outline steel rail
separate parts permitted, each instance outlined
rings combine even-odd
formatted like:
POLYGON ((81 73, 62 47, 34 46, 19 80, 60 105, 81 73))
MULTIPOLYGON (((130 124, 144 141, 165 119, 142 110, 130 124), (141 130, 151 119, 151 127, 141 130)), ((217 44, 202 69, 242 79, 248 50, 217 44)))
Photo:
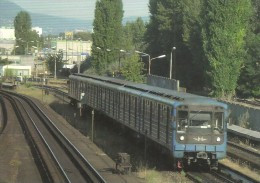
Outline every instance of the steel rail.
POLYGON ((246 148, 242 146, 241 146, 236 143, 229 141, 227 143, 228 145, 236 148, 243 151, 258 157, 260 158, 260 153, 257 151, 253 151, 252 149, 246 148))
POLYGON ((57 164, 59 168, 62 173, 63 177, 65 178, 66 182, 71 183, 71 181, 64 170, 59 161, 55 155, 47 141, 44 137, 40 130, 39 129, 34 121, 31 117, 28 112, 22 104, 21 100, 18 97, 17 99, 26 113, 27 115, 30 119, 32 123, 38 134, 39 134, 45 145, 51 154, 53 159, 54 159, 56 164, 57 164))
MULTIPOLYGON (((221 163, 219 163, 219 168, 220 170, 225 172, 229 171, 236 175, 237 176, 238 176, 244 179, 248 182, 253 182, 251 183, 258 182, 258 180, 256 180, 250 177, 249 176, 238 171, 237 170, 227 166, 221 163)), ((241 180, 236 180, 236 178, 233 179, 237 181, 236 182, 240 181, 241 183, 241 180)))
MULTIPOLYGON (((99 174, 91 164, 79 151, 74 145, 60 130, 48 116, 46 115, 45 114, 32 100, 25 96, 10 92, 10 93, 21 98, 27 102, 30 107, 38 114, 36 115, 41 115, 42 117, 38 116, 41 118, 44 117, 42 118, 48 119, 43 121, 48 121, 49 124, 45 124, 48 125, 50 124, 59 135, 70 147, 74 152, 78 158, 80 158, 84 165, 88 167, 88 168, 97 180, 99 182, 104 183, 106 182, 103 177, 99 174), (37 111, 38 109, 38 113, 37 111)), ((55 133, 54 131, 51 133, 55 133)))
MULTIPOLYGON (((95 170, 95 169, 92 165, 82 154, 68 138, 63 134, 60 130, 48 116, 46 115, 45 114, 35 103, 30 100, 29 99, 30 103, 29 105, 34 105, 34 107, 36 107, 41 113, 50 123, 59 134, 68 144, 84 163, 91 171, 95 176, 98 180, 100 182, 104 183, 106 182, 103 177, 99 174, 99 172, 95 170)), ((25 98, 27 98, 26 96, 25 98)))
POLYGON ((7 111, 5 103, 3 99, 4 98, 0 96, 0 103, 2 111, 2 119, 0 119, 1 120, 3 121, 1 122, 0 123, 2 123, 2 125, 0 125, 0 134, 2 134, 7 124, 8 117, 7 116, 7 111))
POLYGON ((39 160, 40 163, 36 163, 37 166, 40 172, 45 172, 45 174, 41 174, 41 176, 45 181, 48 180, 48 182, 53 182, 53 180, 51 176, 51 174, 48 169, 47 166, 43 160, 43 157, 32 135, 21 112, 19 109, 19 108, 13 97, 9 96, 11 95, 6 93, 7 92, 0 91, 0 93, 6 97, 10 102, 13 107, 16 114, 21 127, 25 135, 25 138, 32 152, 32 154, 35 160, 39 160))

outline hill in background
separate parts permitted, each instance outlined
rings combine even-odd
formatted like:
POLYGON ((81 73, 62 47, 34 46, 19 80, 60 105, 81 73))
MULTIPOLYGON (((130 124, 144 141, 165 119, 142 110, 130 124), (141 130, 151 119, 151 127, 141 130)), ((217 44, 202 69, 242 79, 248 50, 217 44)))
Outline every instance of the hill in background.
MULTIPOLYGON (((92 21, 94 20, 83 20, 71 18, 66 18, 54 16, 47 15, 45 14, 31 13, 29 12, 31 16, 32 22, 32 26, 35 27, 37 26, 43 28, 43 33, 44 35, 53 34, 59 34, 60 32, 69 31, 77 29, 82 30, 86 30, 91 31, 92 29, 92 21)), ((18 12, 23 11, 27 11, 23 9, 23 8, 16 4, 7 0, 1 0, 0 3, 0 26, 13 26, 13 21, 18 12)), ((133 16, 131 17, 125 17, 123 22, 136 20, 134 19, 138 18, 133 16)), ((149 17, 143 17, 144 21, 148 21, 149 17)))

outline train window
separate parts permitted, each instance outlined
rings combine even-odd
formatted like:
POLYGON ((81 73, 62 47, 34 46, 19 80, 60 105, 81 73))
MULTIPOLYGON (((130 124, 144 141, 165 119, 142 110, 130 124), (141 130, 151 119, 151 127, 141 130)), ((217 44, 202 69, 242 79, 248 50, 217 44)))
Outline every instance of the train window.
POLYGON ((188 127, 188 111, 178 111, 177 127, 177 131, 180 132, 185 132, 187 127, 188 127))
POLYGON ((223 123, 224 116, 223 112, 216 112, 215 115, 215 119, 213 125, 213 127, 214 133, 218 134, 223 132, 223 126, 224 128, 223 123))
POLYGON ((192 111, 190 113, 190 117, 189 119, 191 128, 192 127, 209 128, 211 128, 212 114, 211 112, 192 111))

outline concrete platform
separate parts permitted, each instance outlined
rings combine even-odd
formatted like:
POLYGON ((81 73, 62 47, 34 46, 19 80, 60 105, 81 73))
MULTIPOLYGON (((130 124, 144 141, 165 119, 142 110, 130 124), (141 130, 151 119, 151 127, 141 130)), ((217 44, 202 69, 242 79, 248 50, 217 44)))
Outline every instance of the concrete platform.
POLYGON ((230 125, 228 124, 227 126, 229 134, 230 133, 232 133, 237 135, 240 136, 250 139, 257 142, 260 142, 260 132, 251 130, 244 128, 241 127, 236 125, 230 125))

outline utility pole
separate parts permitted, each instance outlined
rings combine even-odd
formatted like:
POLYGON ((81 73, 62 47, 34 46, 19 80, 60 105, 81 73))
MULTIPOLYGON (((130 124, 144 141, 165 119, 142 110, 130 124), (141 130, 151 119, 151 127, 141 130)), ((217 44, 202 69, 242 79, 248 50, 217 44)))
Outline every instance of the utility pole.
POLYGON ((56 55, 57 57, 56 53, 54 57, 55 61, 55 74, 54 78, 56 79, 56 55))
POLYGON ((91 132, 92 138, 91 137, 93 143, 94 139, 94 108, 92 111, 92 134, 91 132))

